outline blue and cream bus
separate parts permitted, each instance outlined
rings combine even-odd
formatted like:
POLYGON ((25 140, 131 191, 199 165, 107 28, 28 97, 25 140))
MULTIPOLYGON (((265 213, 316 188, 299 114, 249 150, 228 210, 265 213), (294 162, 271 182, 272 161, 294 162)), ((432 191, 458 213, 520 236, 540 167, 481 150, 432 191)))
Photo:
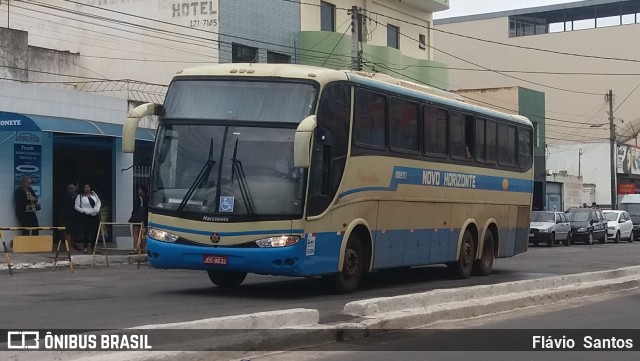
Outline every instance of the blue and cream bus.
POLYGON ((124 124, 123 151, 134 152, 134 131, 141 117, 154 113, 160 118, 152 168, 147 239, 148 260, 154 268, 206 270, 212 283, 226 288, 240 285, 248 273, 290 276, 325 276, 332 279, 339 292, 354 292, 364 274, 375 270, 445 263, 458 278, 490 274, 494 258, 511 256, 526 251, 532 195, 533 124, 523 116, 506 114, 466 103, 445 92, 379 75, 287 64, 222 64, 186 69, 172 79, 163 105, 145 104, 133 110, 124 124))

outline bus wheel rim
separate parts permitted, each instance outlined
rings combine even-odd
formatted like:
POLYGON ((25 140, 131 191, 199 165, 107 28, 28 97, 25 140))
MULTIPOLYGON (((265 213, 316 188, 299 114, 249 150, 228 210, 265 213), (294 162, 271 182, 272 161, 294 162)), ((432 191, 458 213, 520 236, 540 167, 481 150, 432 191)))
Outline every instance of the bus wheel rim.
POLYGON ((343 273, 346 278, 350 279, 355 277, 357 273, 359 261, 357 253, 353 249, 349 248, 345 252, 345 256, 344 271, 343 273))

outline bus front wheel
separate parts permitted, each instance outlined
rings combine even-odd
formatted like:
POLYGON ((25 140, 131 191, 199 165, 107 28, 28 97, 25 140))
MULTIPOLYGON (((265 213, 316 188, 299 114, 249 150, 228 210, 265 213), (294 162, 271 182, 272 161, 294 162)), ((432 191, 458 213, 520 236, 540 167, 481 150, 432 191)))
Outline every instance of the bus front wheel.
POLYGON ((465 230, 462 240, 459 254, 458 261, 447 264, 449 270, 454 278, 462 279, 467 278, 470 276, 473 267, 475 255, 475 248, 473 242, 473 238, 469 230, 465 230))
POLYGON ((341 272, 339 272, 334 276, 335 280, 335 287, 337 292, 341 294, 351 293, 356 290, 361 279, 363 272, 364 255, 361 242, 356 235, 352 234, 347 243, 344 253, 344 258, 341 272))
POLYGON ((229 272, 215 271, 209 270, 208 273, 209 278, 213 284, 219 287, 224 288, 230 288, 239 286, 243 282, 247 275, 247 273, 241 272, 229 272))

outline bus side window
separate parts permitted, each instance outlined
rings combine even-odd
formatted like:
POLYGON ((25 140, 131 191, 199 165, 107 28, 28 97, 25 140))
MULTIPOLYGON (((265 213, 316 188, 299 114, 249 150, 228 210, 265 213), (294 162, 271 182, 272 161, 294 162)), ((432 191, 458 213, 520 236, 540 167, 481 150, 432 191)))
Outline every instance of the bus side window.
POLYGON ((314 140, 311 166, 309 172, 309 194, 307 206, 307 216, 314 216, 323 213, 331 203, 336 194, 345 168, 348 142, 351 107, 351 88, 346 81, 328 84, 323 91, 321 96, 317 114, 318 125, 314 134, 314 140))
POLYGON ((467 153, 469 145, 467 142, 468 140, 466 134, 466 121, 465 117, 462 113, 455 111, 450 111, 450 135, 449 139, 450 145, 450 155, 455 158, 467 158, 468 154, 467 153))
POLYGON ((470 115, 465 115, 465 159, 473 159, 476 153, 475 122, 475 118, 470 115))
POLYGON ((446 157, 447 153, 448 125, 448 114, 446 110, 428 105, 424 107, 423 118, 423 131, 424 153, 442 156, 446 157))
POLYGON ((417 123, 419 109, 418 104, 397 98, 392 98, 390 104, 390 145, 391 149, 396 150, 414 152, 418 152, 418 121, 417 123))
POLYGON ((518 130, 518 161, 520 169, 529 169, 532 164, 532 133, 530 129, 520 128, 518 130))
POLYGON ((356 94, 356 115, 354 125, 354 139, 356 144, 366 146, 378 148, 382 148, 386 147, 386 113, 387 109, 385 96, 379 94, 375 94, 365 90, 358 90, 356 94))

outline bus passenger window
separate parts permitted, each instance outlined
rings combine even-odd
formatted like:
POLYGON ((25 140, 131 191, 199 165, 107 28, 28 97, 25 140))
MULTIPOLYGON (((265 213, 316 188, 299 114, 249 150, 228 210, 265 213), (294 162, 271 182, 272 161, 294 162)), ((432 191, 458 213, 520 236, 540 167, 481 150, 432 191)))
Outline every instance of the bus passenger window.
POLYGON ((363 90, 358 90, 356 98, 356 114, 354 128, 354 139, 357 145, 373 146, 382 148, 386 146, 386 97, 363 90))
POLYGON ((475 152, 475 145, 476 147, 475 140, 475 124, 474 117, 469 115, 465 115, 465 130, 464 134, 465 138, 465 159, 473 159, 475 152))
POLYGON ((424 144, 424 153, 433 154, 447 156, 447 129, 448 115, 446 110, 429 106, 425 106, 423 116, 423 130, 424 134, 423 138, 424 144))
POLYGON ((463 114, 458 112, 452 111, 450 114, 450 153, 452 157, 457 158, 466 158, 467 139, 465 135, 465 118, 463 114))
POLYGON ((416 152, 418 149, 418 143, 417 139, 418 131, 418 105, 419 104, 392 97, 390 111, 390 147, 395 150, 408 151, 416 152))

